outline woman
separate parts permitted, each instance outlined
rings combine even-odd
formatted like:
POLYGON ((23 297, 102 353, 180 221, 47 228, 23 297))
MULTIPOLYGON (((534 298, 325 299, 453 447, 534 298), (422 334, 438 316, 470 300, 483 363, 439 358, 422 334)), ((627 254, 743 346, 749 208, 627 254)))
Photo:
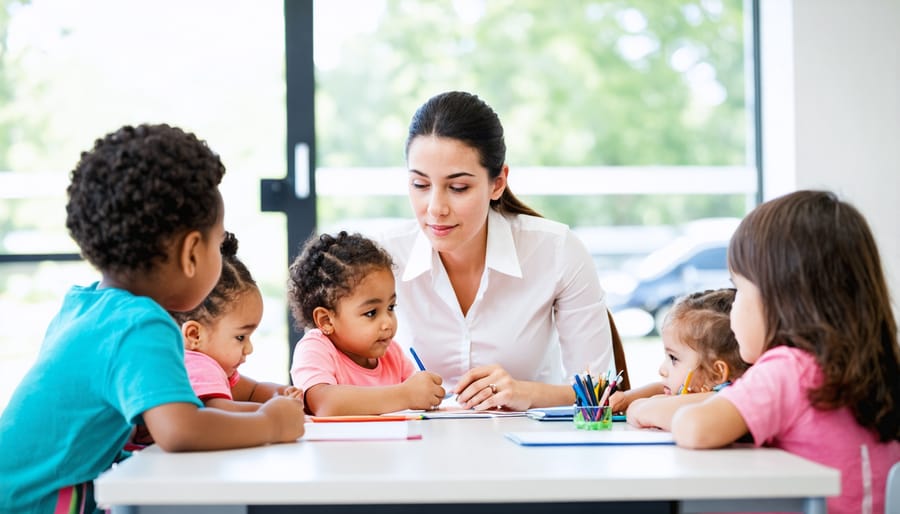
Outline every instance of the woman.
POLYGON ((568 379, 577 372, 605 373, 613 356, 605 296, 587 249, 565 225, 544 219, 509 192, 503 128, 495 112, 477 96, 463 92, 446 92, 430 99, 413 115, 406 144, 409 196, 417 222, 388 233, 381 242, 396 260, 399 328, 397 340, 415 348, 427 368, 443 376, 445 387, 457 394, 458 403, 467 408, 484 409, 505 407, 514 410, 574 403, 575 396, 568 379))

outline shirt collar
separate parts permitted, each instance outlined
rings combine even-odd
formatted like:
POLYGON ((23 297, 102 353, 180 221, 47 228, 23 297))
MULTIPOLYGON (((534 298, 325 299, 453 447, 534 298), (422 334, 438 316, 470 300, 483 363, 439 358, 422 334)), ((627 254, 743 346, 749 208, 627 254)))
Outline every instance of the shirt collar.
MULTIPOLYGON (((488 218, 488 231, 485 267, 521 279, 522 274, 510 223, 503 215, 493 209, 489 209, 488 218)), ((417 233, 416 239, 410 252, 409 259, 401 279, 406 282, 433 268, 434 251, 429 240, 421 229, 417 233)))
POLYGON ((518 278, 522 277, 521 269, 512 232, 512 228, 507 218, 495 210, 490 208, 488 218, 488 231, 486 257, 486 268, 493 269, 501 273, 518 278))

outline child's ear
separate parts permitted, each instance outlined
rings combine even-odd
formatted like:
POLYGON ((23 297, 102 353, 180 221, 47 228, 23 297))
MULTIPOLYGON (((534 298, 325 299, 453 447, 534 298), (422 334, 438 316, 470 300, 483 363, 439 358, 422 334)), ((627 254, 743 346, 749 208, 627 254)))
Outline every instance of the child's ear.
POLYGON ((204 240, 200 231, 195 230, 188 232, 183 238, 178 253, 178 264, 183 273, 190 279, 196 274, 196 265, 199 258, 198 255, 200 243, 204 240))
POLYGON ((712 365, 713 372, 714 376, 713 376, 715 384, 721 384, 729 380, 730 374, 730 370, 729 366, 725 361, 721 360, 716 360, 712 365))
POLYGON ((202 324, 194 320, 189 320, 182 325, 181 329, 184 341, 185 349, 197 351, 201 347, 205 334, 205 330, 202 324))
POLYGON ((331 311, 321 306, 315 308, 312 314, 313 320, 317 328, 321 330, 325 335, 329 335, 333 332, 332 315, 331 311))

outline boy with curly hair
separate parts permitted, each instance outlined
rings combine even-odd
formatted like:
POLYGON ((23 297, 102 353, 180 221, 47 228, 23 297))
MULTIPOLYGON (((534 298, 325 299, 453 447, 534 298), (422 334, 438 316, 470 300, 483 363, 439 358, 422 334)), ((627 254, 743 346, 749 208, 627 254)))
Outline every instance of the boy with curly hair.
POLYGON ((276 396, 254 413, 235 413, 203 408, 192 389, 183 363, 184 353, 181 332, 166 310, 187 311, 200 304, 219 278, 222 265, 220 249, 224 236, 224 207, 218 187, 225 170, 217 155, 192 134, 167 125, 126 126, 96 141, 93 150, 84 153, 71 175, 66 225, 84 257, 101 272, 101 280, 85 287, 73 286, 48 328, 38 358, 15 391, 0 421, 0 512, 91 512, 95 507, 91 482, 117 460, 135 425, 145 424, 158 445, 166 451, 213 450, 295 440, 303 434, 303 402, 276 396))

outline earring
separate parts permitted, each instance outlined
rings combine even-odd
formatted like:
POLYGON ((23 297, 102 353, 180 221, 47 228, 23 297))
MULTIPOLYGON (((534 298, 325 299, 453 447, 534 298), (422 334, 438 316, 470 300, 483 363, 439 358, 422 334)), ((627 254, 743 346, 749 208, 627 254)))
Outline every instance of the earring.
POLYGON ((332 331, 331 327, 326 327, 322 329, 323 334, 328 335, 330 335, 332 331))

